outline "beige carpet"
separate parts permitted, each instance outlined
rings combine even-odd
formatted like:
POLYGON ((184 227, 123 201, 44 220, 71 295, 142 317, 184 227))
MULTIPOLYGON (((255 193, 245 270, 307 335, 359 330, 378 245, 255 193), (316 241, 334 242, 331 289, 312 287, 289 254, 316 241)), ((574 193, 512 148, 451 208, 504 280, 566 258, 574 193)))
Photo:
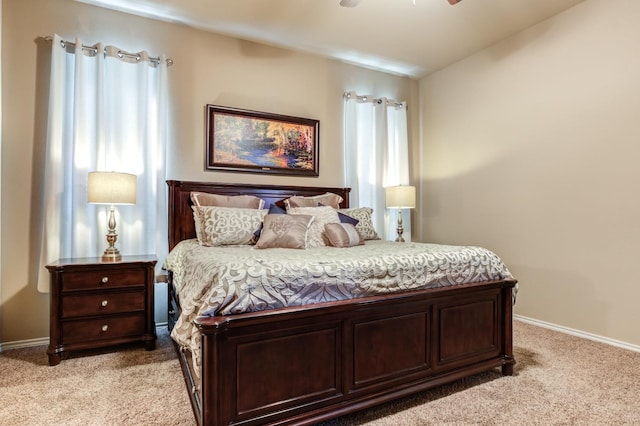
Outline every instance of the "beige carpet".
POLYGON ((12 350, 0 353, 0 425, 7 425, 164 425, 191 425, 195 423, 179 363, 167 332, 163 329, 158 329, 159 334, 156 350, 146 352, 142 344, 121 347, 116 351, 101 353, 97 351, 73 352, 57 366, 49 367, 45 346, 12 350))
MULTIPOLYGON (((368 410, 326 422, 324 426, 367 425, 640 425, 640 354, 514 321, 514 350, 517 363, 514 377, 502 377, 497 370, 482 374, 368 410)), ((0 352, 0 425, 195 425, 180 368, 166 330, 160 329, 157 350, 149 352, 136 345, 116 351, 74 354, 56 367, 48 367, 45 346, 0 352)))

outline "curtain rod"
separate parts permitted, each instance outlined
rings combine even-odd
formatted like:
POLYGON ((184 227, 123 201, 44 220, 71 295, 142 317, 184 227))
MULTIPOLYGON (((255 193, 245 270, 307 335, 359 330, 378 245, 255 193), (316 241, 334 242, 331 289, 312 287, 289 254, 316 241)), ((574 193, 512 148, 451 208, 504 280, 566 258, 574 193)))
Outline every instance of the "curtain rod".
POLYGON ((393 106, 397 108, 404 108, 402 107, 409 109, 405 102, 398 102, 392 99, 384 98, 375 98, 370 95, 359 95, 354 91, 347 91, 343 93, 343 97, 347 99, 354 98, 359 102, 370 102, 380 104, 385 103, 386 106, 393 106))
MULTIPOLYGON (((124 57, 138 61, 141 59, 141 55, 138 53, 131 53, 118 49, 117 55, 120 59, 124 57)), ((92 46, 83 44, 82 49, 86 51, 92 52, 95 56, 98 52, 97 44, 92 46)), ((149 61, 157 66, 160 62, 160 57, 153 57, 149 56, 149 61)), ((74 46, 77 44, 71 41, 61 40, 60 43, 63 48, 66 48, 66 44, 74 46)), ((166 61, 166 65, 169 66, 173 65, 173 60, 167 57, 166 61)), ((53 38, 50 36, 48 36, 44 39, 52 43, 53 38)), ((104 49, 105 56, 106 54, 106 46, 104 49)))

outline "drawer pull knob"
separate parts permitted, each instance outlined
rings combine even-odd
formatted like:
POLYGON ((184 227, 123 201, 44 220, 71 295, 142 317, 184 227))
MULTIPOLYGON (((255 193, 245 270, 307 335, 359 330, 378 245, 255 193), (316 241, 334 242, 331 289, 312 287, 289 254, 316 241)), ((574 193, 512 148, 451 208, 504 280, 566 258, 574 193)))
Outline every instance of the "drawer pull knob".
POLYGON ((108 305, 108 301, 107 300, 103 300, 101 303, 102 308, 103 307, 106 307, 108 305))
POLYGON ((108 330, 108 325, 103 325, 101 329, 104 333, 105 332, 108 330))
POLYGON ((104 285, 105 284, 108 282, 109 278, 105 276, 105 278, 104 276, 101 281, 104 285))

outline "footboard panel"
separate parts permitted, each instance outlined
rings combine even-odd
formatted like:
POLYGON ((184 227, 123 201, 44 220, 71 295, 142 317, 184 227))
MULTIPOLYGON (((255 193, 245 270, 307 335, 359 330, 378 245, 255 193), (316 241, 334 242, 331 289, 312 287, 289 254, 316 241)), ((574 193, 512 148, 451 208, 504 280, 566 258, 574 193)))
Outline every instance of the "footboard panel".
POLYGON ((202 381, 199 391, 203 408, 195 417, 205 425, 311 424, 342 415, 493 368, 502 367, 505 374, 510 374, 513 363, 511 332, 511 290, 516 281, 498 281, 392 295, 231 316, 201 319, 197 323, 202 335, 202 381))
POLYGON ((373 318, 359 317, 348 322, 345 332, 351 335, 349 340, 353 349, 353 362, 348 364, 353 366, 353 370, 350 375, 349 392, 353 393, 377 386, 388 386, 398 379, 404 380, 411 375, 419 377, 429 371, 432 363, 429 357, 429 331, 430 315, 428 311, 429 307, 425 305, 414 307, 413 312, 409 312, 405 309, 396 309, 395 312, 379 313, 373 318))
POLYGON ((484 291, 481 295, 473 295, 469 297, 462 297, 435 303, 434 311, 437 334, 434 339, 438 344, 438 350, 434 362, 438 369, 454 368, 462 364, 498 357, 501 349, 500 308, 500 290, 484 291))
POLYGON ((274 410, 281 411, 310 404, 330 401, 342 395, 342 378, 339 354, 342 348, 341 341, 340 324, 334 321, 309 327, 296 321, 289 330, 273 332, 267 331, 229 339, 230 348, 228 360, 230 369, 237 372, 235 384, 232 380, 227 389, 236 396, 234 403, 238 420, 244 420, 263 416, 274 410), (283 376, 286 380, 286 386, 282 386, 283 376))

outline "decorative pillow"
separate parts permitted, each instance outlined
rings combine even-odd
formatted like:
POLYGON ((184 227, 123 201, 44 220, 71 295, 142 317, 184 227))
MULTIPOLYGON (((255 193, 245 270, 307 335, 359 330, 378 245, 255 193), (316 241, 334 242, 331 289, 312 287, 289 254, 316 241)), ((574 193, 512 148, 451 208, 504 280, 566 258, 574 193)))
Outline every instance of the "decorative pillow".
POLYGON ((319 207, 293 207, 288 210, 288 215, 310 215, 314 217, 314 220, 310 227, 307 237, 307 248, 326 246, 330 244, 327 238, 324 234, 325 228, 325 224, 330 223, 341 223, 336 210, 333 207, 325 206, 319 207))
POLYGON ((331 246, 343 248, 348 247, 352 247, 358 245, 364 245, 364 240, 353 224, 347 223, 327 223, 325 226, 325 231, 328 239, 331 246))
POLYGON ((228 207, 255 209, 263 209, 265 201, 257 197, 249 195, 243 195, 231 196, 199 192, 193 192, 189 193, 194 206, 205 206, 228 207))
POLYGON ((281 248, 306 249, 306 239, 309 227, 314 220, 314 216, 304 215, 267 214, 264 219, 264 225, 260 236, 255 246, 257 249, 272 248, 281 248))
MULTIPOLYGON (((355 226, 359 221, 356 219, 342 213, 338 212, 338 216, 341 223, 350 223, 355 226)), ((321 203, 320 202, 318 206, 325 206, 321 203)))
POLYGON ((201 245, 208 246, 235 245, 246 245, 255 243, 255 237, 254 232, 259 228, 267 213, 265 209, 236 208, 226 207, 201 207, 193 206, 196 232, 201 245))
POLYGON ((196 234, 198 240, 202 245, 202 241, 201 224, 200 216, 199 207, 194 205, 195 206, 192 206, 193 213, 194 223, 196 234))
POLYGON ((380 239, 374 227, 372 220, 372 215, 373 209, 366 207, 361 208, 345 209, 340 209, 339 212, 358 220, 360 221, 355 225, 356 229, 360 232, 364 239, 365 240, 375 240, 380 239))
POLYGON ((271 204, 268 210, 268 214, 287 214, 286 210, 284 209, 283 209, 275 204, 271 204))
POLYGON ((330 206, 336 209, 340 208, 339 204, 343 201, 342 197, 333 193, 328 192, 321 195, 304 197, 302 196, 293 196, 283 201, 287 210, 297 207, 316 207, 321 204, 325 206, 330 206))
POLYGON ((359 222, 359 220, 357 219, 340 212, 338 212, 338 216, 341 223, 347 223, 356 226, 359 222))
MULTIPOLYGON (((284 214, 288 213, 285 210, 274 204, 273 204, 269 207, 267 215, 268 214, 284 214)), ((263 224, 260 225, 260 226, 254 233, 256 240, 260 237, 263 228, 263 224)))

